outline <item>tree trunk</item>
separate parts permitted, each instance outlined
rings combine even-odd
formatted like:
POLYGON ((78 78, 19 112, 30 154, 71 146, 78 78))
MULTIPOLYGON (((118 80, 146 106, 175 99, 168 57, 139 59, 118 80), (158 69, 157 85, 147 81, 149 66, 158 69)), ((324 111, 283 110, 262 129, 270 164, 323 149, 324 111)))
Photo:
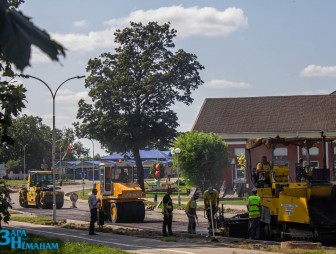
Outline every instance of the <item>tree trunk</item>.
POLYGON ((132 150, 136 164, 137 170, 137 181, 143 191, 145 191, 144 182, 144 172, 142 162, 140 156, 140 154, 139 149, 132 149, 132 150))

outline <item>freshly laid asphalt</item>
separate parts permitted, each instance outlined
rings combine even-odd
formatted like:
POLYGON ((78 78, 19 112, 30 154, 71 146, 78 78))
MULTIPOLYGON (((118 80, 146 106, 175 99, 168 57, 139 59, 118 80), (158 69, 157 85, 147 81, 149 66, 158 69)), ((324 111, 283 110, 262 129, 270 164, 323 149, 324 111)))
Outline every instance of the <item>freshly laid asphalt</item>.
MULTIPOLYGON (((117 248, 134 253, 216 253, 266 253, 266 252, 225 247, 222 245, 209 241, 198 243, 194 240, 190 242, 186 241, 180 241, 178 236, 176 242, 165 242, 158 240, 147 238, 142 238, 131 236, 99 232, 97 236, 90 236, 87 231, 63 228, 56 226, 45 226, 13 221, 9 221, 9 225, 4 225, 4 228, 15 229, 24 229, 29 233, 43 236, 49 238, 57 238, 66 241, 87 242, 95 244, 102 244, 110 247, 117 248)), ((77 220, 67 219, 67 223, 84 224, 88 224, 88 207, 86 200, 78 200, 77 203, 78 208, 77 212, 84 212, 85 216, 79 216, 77 220)), ((175 222, 180 230, 180 234, 185 233, 186 226, 183 220, 183 228, 179 225, 185 216, 184 211, 175 211, 177 221, 175 222)), ((161 219, 162 215, 158 212, 152 211, 146 211, 146 219, 148 215, 157 219, 157 225, 154 231, 160 232, 161 219)), ((74 185, 66 185, 62 186, 62 190, 66 193, 68 193, 84 189, 81 183, 74 185)), ((207 224, 205 218, 201 218, 199 230, 198 231, 199 235, 204 235, 208 231, 206 230, 207 224)), ((15 203, 14 207, 21 211, 28 212, 46 212, 46 210, 32 209, 20 209, 15 203)), ((76 212, 76 209, 64 208, 58 211, 58 215, 63 209, 65 213, 76 212)), ((229 206, 225 205, 225 208, 231 208, 245 210, 247 206, 229 206)), ((138 228, 138 225, 127 224, 119 227, 135 229, 138 228)), ((86 181, 84 187, 85 189, 93 187, 92 182, 86 181)), ((70 206, 67 196, 65 205, 70 206)), ((113 224, 112 228, 118 228, 117 224, 113 224)), ((142 229, 148 230, 146 226, 142 229)))

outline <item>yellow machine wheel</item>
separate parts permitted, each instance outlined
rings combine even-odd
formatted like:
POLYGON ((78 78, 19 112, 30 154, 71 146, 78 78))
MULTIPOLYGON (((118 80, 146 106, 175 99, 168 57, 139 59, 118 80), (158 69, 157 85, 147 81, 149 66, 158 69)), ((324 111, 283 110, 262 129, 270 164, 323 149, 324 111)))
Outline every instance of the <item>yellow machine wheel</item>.
POLYGON ((20 191, 19 198, 19 203, 21 207, 26 208, 28 207, 27 194, 25 193, 21 193, 20 191))
POLYGON ((40 197, 40 195, 37 195, 36 198, 36 203, 37 207, 41 209, 45 209, 47 208, 47 204, 45 202, 43 197, 40 197))
POLYGON ((122 204, 120 203, 111 203, 111 219, 113 223, 117 223, 122 221, 122 204))
POLYGON ((136 201, 134 202, 129 202, 111 203, 111 221, 114 223, 127 222, 125 223, 136 222, 143 222, 145 215, 145 207, 143 202, 141 201, 136 201))

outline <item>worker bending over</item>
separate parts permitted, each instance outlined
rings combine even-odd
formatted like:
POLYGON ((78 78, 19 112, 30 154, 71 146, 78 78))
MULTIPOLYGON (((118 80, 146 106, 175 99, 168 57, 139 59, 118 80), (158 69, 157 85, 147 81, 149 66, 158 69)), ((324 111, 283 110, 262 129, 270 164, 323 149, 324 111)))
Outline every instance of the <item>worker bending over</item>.
POLYGON ((219 201, 219 194, 217 190, 212 188, 213 187, 209 187, 208 190, 205 191, 203 196, 204 200, 204 209, 206 210, 206 214, 208 219, 209 227, 209 231, 210 233, 212 229, 211 216, 211 209, 212 211, 212 215, 213 217, 216 213, 218 209, 219 201), (210 210, 210 200, 211 202, 211 206, 212 206, 210 210))

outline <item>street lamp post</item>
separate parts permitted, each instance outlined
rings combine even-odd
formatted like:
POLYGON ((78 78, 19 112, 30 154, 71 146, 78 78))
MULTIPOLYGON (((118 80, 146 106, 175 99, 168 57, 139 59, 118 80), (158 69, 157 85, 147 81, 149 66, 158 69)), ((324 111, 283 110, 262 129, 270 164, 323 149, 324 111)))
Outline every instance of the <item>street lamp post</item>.
POLYGON ((24 157, 24 173, 23 171, 24 175, 24 181, 25 179, 26 165, 26 164, 25 161, 26 163, 25 156, 25 152, 26 146, 29 144, 21 145, 23 144, 19 144, 23 147, 24 157))
POLYGON ((61 170, 62 162, 62 156, 61 158, 62 152, 62 146, 60 146, 60 154, 59 167, 60 181, 61 183, 62 179, 62 168, 61 170))
POLYGON ((94 162, 94 144, 93 140, 89 139, 92 143, 93 145, 93 150, 92 163, 92 167, 93 181, 93 187, 95 184, 95 176, 94 172, 95 174, 94 169, 95 169, 94 162))
POLYGON ((82 169, 82 173, 81 171, 82 175, 81 173, 82 179, 82 195, 84 198, 84 183, 85 185, 84 178, 84 171, 83 167, 84 163, 84 157, 82 154, 81 156, 80 159, 81 157, 82 169))
MULTIPOLYGON (((53 146, 53 143, 48 140, 43 140, 47 142, 52 146, 53 146)), ((60 140, 57 140, 54 142, 55 144, 61 141, 62 141, 62 139, 58 139, 60 140)), ((53 166, 53 161, 52 164, 53 166)))
POLYGON ((44 84, 49 90, 51 94, 53 102, 53 121, 52 140, 52 161, 53 181, 53 222, 56 223, 56 202, 55 183, 55 141, 56 137, 55 120, 55 99, 58 91, 62 85, 69 81, 73 79, 80 79, 86 77, 84 76, 77 76, 69 78, 64 81, 59 85, 55 91, 56 92, 53 92, 49 85, 44 81, 41 79, 31 75, 27 75, 21 74, 18 76, 25 78, 32 78, 37 80, 44 84))
POLYGON ((177 156, 177 166, 178 182, 178 206, 182 205, 181 204, 180 195, 180 184, 179 169, 179 154, 181 153, 181 149, 179 148, 175 148, 174 151, 177 156))

